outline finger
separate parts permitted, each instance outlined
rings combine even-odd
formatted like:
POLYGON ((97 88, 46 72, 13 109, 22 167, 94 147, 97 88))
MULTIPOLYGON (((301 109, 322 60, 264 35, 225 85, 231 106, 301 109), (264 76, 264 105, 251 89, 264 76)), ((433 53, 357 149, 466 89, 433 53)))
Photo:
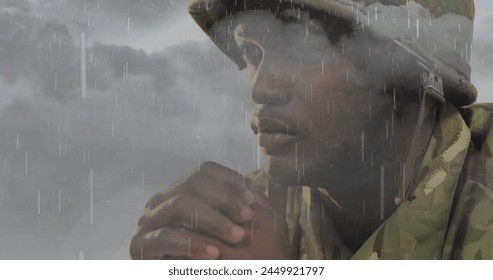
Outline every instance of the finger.
POLYGON ((270 210, 274 210, 267 196, 261 192, 256 191, 252 193, 254 194, 256 201, 256 203, 266 209, 270 210))
POLYGON ((187 178, 170 187, 168 196, 172 196, 183 191, 183 187, 189 190, 202 187, 201 183, 205 178, 209 178, 210 180, 227 186, 240 195, 244 203, 251 205, 255 203, 255 198, 252 192, 248 186, 247 180, 239 173, 231 169, 213 162, 208 162, 201 164, 199 170, 187 178))
POLYGON ((217 180, 230 185, 236 190, 242 193, 245 203, 251 205, 255 203, 255 198, 252 191, 249 187, 246 179, 239 173, 231 169, 213 162, 207 162, 201 165, 200 172, 204 173, 209 176, 217 180))
POLYGON ((171 186, 167 187, 165 191, 156 194, 152 196, 145 206, 146 210, 151 210, 158 206, 166 200, 170 198, 183 191, 184 186, 183 185, 187 178, 183 178, 173 183, 171 186))
MULTIPOLYGON (((218 164, 211 162, 208 162, 201 164, 199 170, 189 177, 181 179, 166 189, 166 191, 159 193, 153 196, 146 205, 146 208, 152 210, 166 200, 179 194, 187 190, 203 195, 203 189, 213 186, 220 185, 221 189, 217 192, 222 192, 227 189, 232 189, 228 193, 229 198, 233 197, 237 197, 241 199, 243 204, 252 205, 255 203, 255 197, 252 190, 248 186, 247 182, 241 174, 233 170, 218 164)), ((228 203, 224 205, 226 211, 232 208, 236 208, 239 206, 232 206, 228 203)))
POLYGON ((131 240, 130 253, 132 259, 162 259, 165 257, 173 257, 193 259, 203 259, 212 260, 220 257, 220 250, 215 246, 211 245, 213 242, 204 237, 185 229, 162 228, 143 234, 138 234, 131 240))
POLYGON ((244 230, 224 215, 216 208, 214 208, 202 201, 188 194, 179 194, 174 197, 167 200, 159 206, 147 213, 139 222, 140 229, 147 232, 155 230, 164 227, 171 227, 179 225, 198 231, 203 231, 220 240, 234 245, 244 239, 245 234, 244 230))
POLYGON ((196 177, 196 180, 201 180, 201 182, 197 182, 189 181, 190 184, 201 185, 198 187, 189 189, 193 196, 218 209, 225 215, 230 218, 236 223, 241 224, 251 221, 253 214, 251 207, 244 203, 244 201, 241 196, 237 193, 227 184, 213 180, 208 177, 204 177, 200 178, 196 177))
MULTIPOLYGON (((284 213, 279 213, 271 204, 269 200, 263 193, 259 192, 255 192, 256 199, 257 203, 252 207, 254 211, 254 217, 253 222, 251 226, 256 228, 256 230, 267 230, 273 232, 283 232, 287 231, 287 227, 286 222, 284 218, 284 213)), ((253 237, 247 234, 246 239, 253 237)), ((252 233, 248 230, 244 230, 248 233, 252 233)))

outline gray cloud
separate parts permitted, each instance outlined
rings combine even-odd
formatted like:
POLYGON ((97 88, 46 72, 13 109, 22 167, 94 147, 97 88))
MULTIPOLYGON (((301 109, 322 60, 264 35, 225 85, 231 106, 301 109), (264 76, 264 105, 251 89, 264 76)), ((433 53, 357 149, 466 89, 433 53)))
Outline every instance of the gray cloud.
POLYGON ((82 30, 90 30, 95 31, 103 29, 109 32, 127 32, 129 28, 136 28, 140 29, 147 28, 162 21, 168 20, 174 13, 181 12, 187 5, 187 1, 159 0, 152 0, 134 1, 130 0, 114 1, 90 0, 79 1, 67 0, 40 0, 32 2, 32 10, 34 15, 40 15, 45 18, 52 19, 67 23, 70 27, 82 30))
MULTIPOLYGON (((126 249, 142 206, 150 195, 197 167, 200 161, 214 160, 246 172, 257 166, 256 154, 246 125, 248 100, 241 76, 233 65, 209 42, 191 44, 184 42, 152 54, 130 47, 93 42, 87 49, 87 76, 88 98, 82 100, 80 90, 80 50, 78 33, 73 31, 84 21, 66 19, 75 10, 80 9, 80 1, 38 1, 31 7, 27 1, 2 1, 0 17, 0 163, 0 207, 3 226, 0 230, 0 258, 42 259, 63 258, 127 258, 126 249), (93 173, 93 214, 91 219, 89 178, 92 169, 93 173), (46 14, 51 11, 58 16, 54 18, 35 16, 40 11, 46 14)), ((160 19, 148 19, 157 10, 152 7, 159 1, 145 1, 150 5, 143 8, 131 2, 110 6, 107 0, 96 9, 97 1, 86 1, 86 9, 93 9, 93 18, 118 18, 130 10, 133 17, 144 20, 135 25, 144 27, 160 19)), ((93 24, 105 25, 103 21, 94 20, 93 24)))
POLYGON ((55 20, 65 23, 73 36, 77 36, 82 32, 86 33, 90 42, 98 41, 113 44, 123 45, 155 51, 173 43, 173 37, 179 39, 188 38, 201 35, 200 31, 183 22, 191 21, 186 12, 188 1, 161 0, 117 1, 85 0, 86 1, 63 0, 54 1, 46 0, 33 1, 32 11, 33 16, 48 20, 55 20))

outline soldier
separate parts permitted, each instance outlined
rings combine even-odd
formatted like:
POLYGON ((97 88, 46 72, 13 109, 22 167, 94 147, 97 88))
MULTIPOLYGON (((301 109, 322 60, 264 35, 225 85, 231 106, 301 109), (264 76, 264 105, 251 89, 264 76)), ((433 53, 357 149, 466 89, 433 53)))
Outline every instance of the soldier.
POLYGON ((194 174, 177 182, 150 200, 129 247, 133 259, 185 258, 200 259, 493 259, 493 182, 489 175, 493 166, 491 155, 493 140, 490 130, 493 106, 486 104, 475 104, 476 90, 469 80, 474 4, 472 0, 193 0, 190 9, 191 15, 222 51, 241 68, 248 68, 252 102, 256 105, 251 127, 268 159, 265 166, 245 177, 226 167, 207 162, 194 174))

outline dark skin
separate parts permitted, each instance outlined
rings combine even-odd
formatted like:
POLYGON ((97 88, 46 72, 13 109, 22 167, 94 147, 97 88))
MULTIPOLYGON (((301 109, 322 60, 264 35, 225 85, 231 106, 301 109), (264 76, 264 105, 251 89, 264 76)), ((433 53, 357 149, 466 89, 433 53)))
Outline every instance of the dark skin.
POLYGON ((289 257, 287 230, 284 219, 271 207, 267 198, 262 194, 249 190, 243 177, 235 171, 211 162, 201 164, 201 169, 189 177, 179 181, 165 191, 156 195, 147 203, 145 213, 139 222, 139 226, 136 234, 132 240, 130 254, 133 259, 160 259, 172 257, 177 258, 200 259, 256 259, 260 258, 277 259, 284 259, 289 257), (272 240, 264 237, 273 237, 272 240))
MULTIPOLYGON (((417 102, 408 102, 397 115, 390 97, 377 95, 368 90, 374 88, 375 83, 366 79, 364 74, 344 50, 356 49, 358 42, 344 36, 336 43, 330 41, 320 28, 307 38, 304 29, 291 28, 271 17, 259 27, 251 24, 265 19, 266 15, 261 15, 237 29, 238 44, 244 49, 250 75, 248 80, 256 110, 252 122, 252 129, 259 137, 259 143, 266 155, 267 162, 264 168, 271 183, 283 185, 305 185, 316 188, 325 188, 335 202, 330 212, 332 223, 341 240, 350 249, 356 251, 383 220, 379 205, 384 204, 383 219, 395 210, 394 197, 398 195, 395 177, 408 152, 413 130, 398 127, 414 127, 417 117, 417 102), (297 45, 300 41, 307 53, 292 56, 293 52, 283 47, 297 45), (321 66, 318 59, 310 59, 319 51, 320 46, 330 62, 321 66), (380 196, 380 166, 386 167, 384 179, 385 193, 383 201, 380 196), (267 37, 262 33, 265 25, 287 36, 267 37), (388 133, 390 119, 399 133, 388 133), (362 153, 361 138, 366 139, 362 153)), ((150 200, 130 246, 131 258, 137 259, 189 258, 194 259, 290 259, 288 236, 282 209, 275 209, 264 195, 253 192, 244 177, 231 169, 214 163, 204 163, 196 173, 177 182, 150 200)))
MULTIPOLYGON (((400 164, 406 160, 406 156, 409 152, 410 142, 413 136, 414 129, 418 116, 419 104, 407 101, 402 107, 397 119, 400 132, 395 138, 395 144, 391 147, 387 146, 379 149, 377 154, 388 156, 382 158, 374 157, 373 162, 373 167, 367 165, 355 172, 353 176, 337 176, 337 173, 341 174, 346 170, 353 170, 355 165, 351 166, 349 162, 332 167, 334 173, 328 172, 326 178, 327 182, 337 182, 340 187, 327 189, 331 196, 337 202, 339 207, 331 207, 330 211, 333 226, 342 242, 350 249, 355 252, 380 225, 386 219, 392 214, 399 204, 403 202, 402 183, 400 164), (382 201, 381 192, 381 166, 384 166, 384 195, 382 201), (383 203, 383 209, 380 208, 383 203)), ((424 125, 432 126, 432 123, 425 123, 424 125)), ((319 179, 323 179, 322 175, 319 179)))

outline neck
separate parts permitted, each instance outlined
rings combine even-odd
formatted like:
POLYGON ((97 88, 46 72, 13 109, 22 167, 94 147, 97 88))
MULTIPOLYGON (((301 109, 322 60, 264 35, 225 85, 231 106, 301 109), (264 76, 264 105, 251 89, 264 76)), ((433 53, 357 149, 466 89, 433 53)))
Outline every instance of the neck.
MULTIPOLYGON (((394 211, 402 200, 403 188, 408 182, 403 182, 402 169, 411 151, 412 141, 419 115, 419 104, 411 103, 402 108, 402 117, 395 121, 397 129, 395 135, 386 141, 378 141, 383 139, 377 135, 371 139, 375 139, 374 143, 369 143, 369 148, 375 152, 370 160, 362 162, 361 160, 349 160, 336 166, 332 166, 326 182, 330 182, 327 186, 327 190, 340 207, 335 207, 331 210, 334 227, 342 241, 351 249, 356 251, 366 240, 394 211), (350 169, 352 174, 344 176, 350 169), (338 186, 333 189, 329 186, 338 186)), ((423 122, 423 126, 433 126, 433 121, 423 122)), ((377 129, 375 133, 379 134, 377 129)))

